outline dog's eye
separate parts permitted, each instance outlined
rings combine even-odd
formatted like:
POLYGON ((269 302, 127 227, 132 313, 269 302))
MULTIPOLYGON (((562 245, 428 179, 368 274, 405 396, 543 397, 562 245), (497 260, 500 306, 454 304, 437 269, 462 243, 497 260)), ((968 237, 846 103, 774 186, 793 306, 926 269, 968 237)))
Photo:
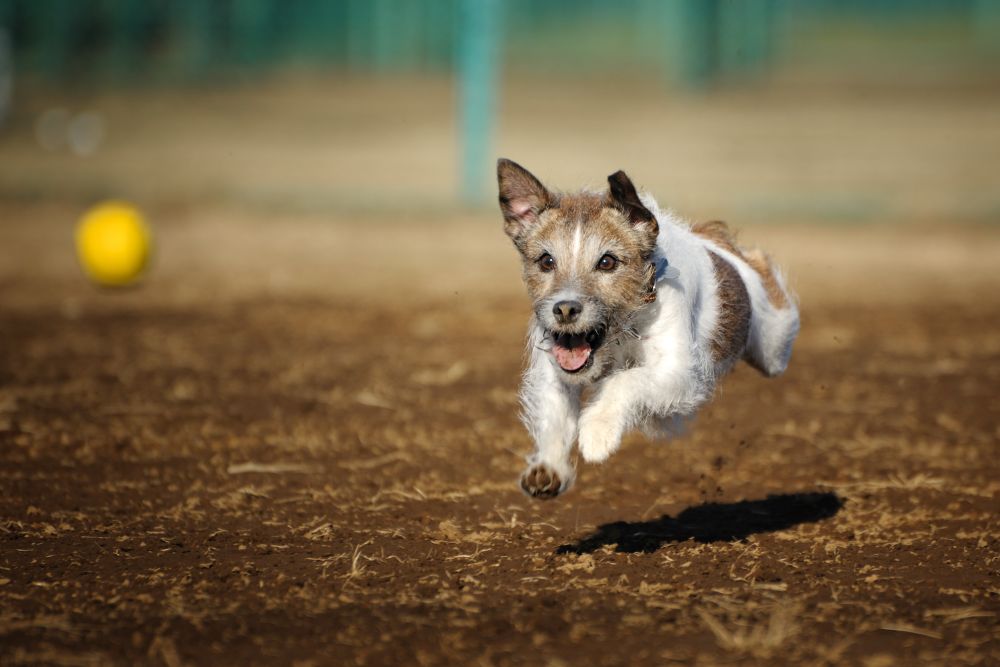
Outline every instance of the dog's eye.
POLYGON ((544 272, 550 272, 555 268, 556 264, 556 260, 550 254, 546 253, 539 258, 538 262, 539 268, 544 272))
POLYGON ((612 271, 617 267, 618 261, 616 258, 609 254, 604 254, 598 262, 596 269, 609 272, 612 271))

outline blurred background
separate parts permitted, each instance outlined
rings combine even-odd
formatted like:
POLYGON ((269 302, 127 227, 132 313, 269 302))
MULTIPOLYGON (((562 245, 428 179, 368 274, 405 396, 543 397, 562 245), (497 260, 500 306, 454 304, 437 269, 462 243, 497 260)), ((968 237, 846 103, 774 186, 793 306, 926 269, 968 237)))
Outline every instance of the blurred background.
POLYGON ((0 198, 90 199, 111 194, 152 203, 210 200, 291 210, 434 210, 492 202, 492 165, 499 154, 518 160, 557 187, 596 183, 620 167, 681 212, 742 220, 996 219, 1000 210, 1000 118, 1000 2, 991 0, 434 0, 0 0, 0 198))
POLYGON ((248 295, 298 290, 356 296, 358 282, 391 293, 404 275, 408 286, 448 295, 457 274, 466 289, 509 294, 518 292, 517 263, 499 229, 493 170, 497 156, 514 158, 555 188, 603 187, 606 175, 622 167, 665 205, 692 219, 724 219, 740 227, 760 223, 747 239, 765 243, 791 267, 796 288, 853 298, 875 277, 881 290, 894 282, 917 298, 914 280, 957 287, 955 268, 986 281, 994 246, 982 243, 1000 214, 1000 0, 295 0, 0 0, 0 239, 11 252, 0 258, 0 295, 7 303, 38 300, 40 291, 15 289, 30 278, 62 296, 82 282, 69 241, 73 224, 89 204, 111 197, 132 201, 147 213, 156 235, 158 260, 150 276, 164 299, 204 292, 206 284, 248 295), (856 236, 878 228, 877 244, 856 236))

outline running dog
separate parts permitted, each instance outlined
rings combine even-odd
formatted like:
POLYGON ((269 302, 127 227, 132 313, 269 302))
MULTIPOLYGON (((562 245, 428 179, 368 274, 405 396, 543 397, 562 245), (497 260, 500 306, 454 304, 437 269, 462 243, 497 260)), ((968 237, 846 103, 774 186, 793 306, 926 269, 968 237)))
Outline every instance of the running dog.
POLYGON ((798 307, 781 273, 764 253, 738 246, 732 233, 721 221, 691 225, 659 207, 651 195, 639 193, 623 170, 608 176, 608 191, 553 192, 519 164, 500 158, 497 167, 500 205, 505 230, 522 257, 524 281, 534 306, 527 339, 528 359, 521 390, 522 418, 536 445, 520 485, 529 496, 550 499, 569 489, 576 475, 570 454, 575 441, 587 462, 603 462, 618 449, 624 433, 639 427, 652 437, 670 435, 711 396, 717 381, 742 359, 769 378, 785 371, 799 326, 798 307))

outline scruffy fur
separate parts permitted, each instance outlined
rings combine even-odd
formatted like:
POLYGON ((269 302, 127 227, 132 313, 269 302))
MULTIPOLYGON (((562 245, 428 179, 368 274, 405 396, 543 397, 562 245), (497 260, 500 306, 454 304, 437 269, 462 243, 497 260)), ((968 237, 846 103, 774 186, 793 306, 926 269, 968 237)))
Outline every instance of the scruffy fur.
POLYGON ((798 308, 780 273, 763 252, 741 248, 725 223, 713 222, 691 225, 661 209, 647 193, 640 195, 623 171, 610 175, 608 191, 566 194, 550 191, 537 178, 511 160, 498 161, 499 198, 506 232, 521 255, 524 281, 535 306, 527 337, 528 357, 521 393, 524 421, 536 445, 520 484, 529 496, 549 499, 569 489, 576 474, 570 456, 575 442, 586 462, 604 462, 618 447, 625 432, 638 427, 653 435, 666 435, 712 396, 717 380, 742 359, 769 377, 785 371, 799 326, 798 308))

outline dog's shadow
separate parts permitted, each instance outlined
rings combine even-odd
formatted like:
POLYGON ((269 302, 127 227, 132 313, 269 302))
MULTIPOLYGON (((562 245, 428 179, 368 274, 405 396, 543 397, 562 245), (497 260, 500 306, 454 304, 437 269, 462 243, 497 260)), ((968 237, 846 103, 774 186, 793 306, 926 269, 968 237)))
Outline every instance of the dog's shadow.
POLYGON ((649 521, 628 522, 622 521, 602 525, 592 534, 573 544, 561 545, 556 552, 560 554, 580 554, 591 553, 607 545, 616 545, 616 552, 637 553, 653 553, 667 542, 679 542, 693 539, 699 542, 738 541, 754 534, 783 530, 800 524, 816 522, 834 516, 844 504, 835 494, 827 492, 809 492, 789 494, 770 495, 766 499, 731 503, 708 503, 686 509, 675 518, 668 515, 649 521))

